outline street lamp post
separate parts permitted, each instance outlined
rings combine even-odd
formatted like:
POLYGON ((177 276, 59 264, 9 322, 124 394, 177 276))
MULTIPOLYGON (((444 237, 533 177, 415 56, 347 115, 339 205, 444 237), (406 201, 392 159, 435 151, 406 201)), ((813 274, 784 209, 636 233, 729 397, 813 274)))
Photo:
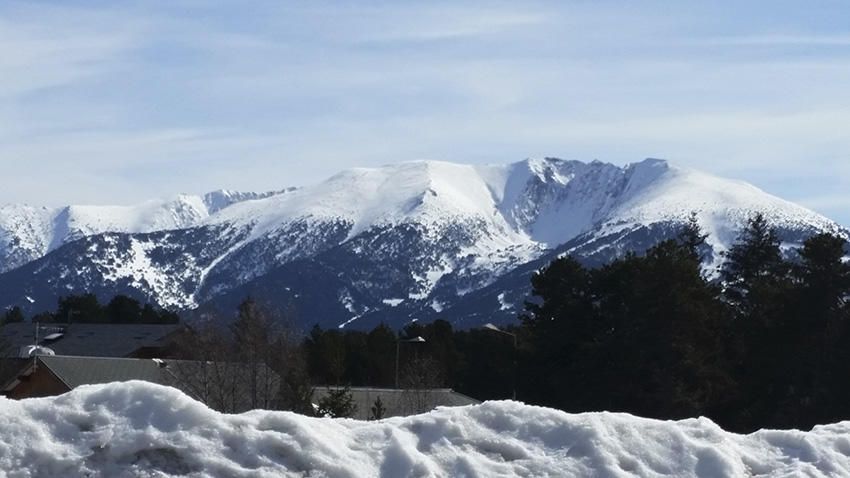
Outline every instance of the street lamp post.
POLYGON ((518 348, 517 335, 503 330, 491 323, 488 323, 483 326, 484 329, 488 330, 512 337, 513 341, 513 385, 512 398, 515 402, 517 398, 517 389, 518 359, 517 361, 518 348))
POLYGON ((418 336, 413 338, 404 340, 398 339, 396 343, 397 347, 396 346, 395 375, 395 388, 398 389, 399 387, 399 363, 400 345, 402 342, 407 343, 424 343, 427 341, 420 336, 418 336))

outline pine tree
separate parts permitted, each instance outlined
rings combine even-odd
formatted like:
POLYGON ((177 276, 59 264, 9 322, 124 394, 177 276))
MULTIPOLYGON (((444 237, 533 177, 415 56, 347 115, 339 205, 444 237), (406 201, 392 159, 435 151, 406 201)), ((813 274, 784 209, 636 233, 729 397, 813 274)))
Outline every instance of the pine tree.
POLYGON ((762 214, 757 214, 749 221, 736 242, 726 255, 726 262, 722 268, 723 296, 733 309, 735 316, 730 354, 736 368, 737 381, 740 385, 735 423, 731 427, 738 429, 752 429, 778 420, 778 407, 790 394, 793 387, 788 379, 789 369, 794 367, 794 360, 788 350, 793 350, 795 338, 788 325, 793 321, 792 309, 788 306, 792 296, 792 285, 789 275, 790 265, 783 258, 777 234, 762 214))
POLYGON ((699 223, 697 212, 692 212, 683 228, 680 232, 678 238, 678 242, 692 255, 694 259, 702 261, 703 252, 708 234, 704 233, 699 223))
POLYGON ((535 299, 526 303, 526 313, 522 318, 524 328, 528 337, 527 344, 528 349, 519 379, 523 384, 524 398, 543 405, 559 407, 568 411, 588 411, 588 401, 597 395, 595 391, 597 377, 583 372, 596 356, 599 323, 596 319, 591 290, 591 273, 572 257, 564 257, 554 261, 532 277, 532 288, 535 299))
POLYGON ((375 401, 371 408, 371 420, 380 420, 384 418, 386 413, 386 409, 384 406, 380 396, 378 396, 375 401))
POLYGON ((750 315, 759 304, 758 292, 774 288, 786 278, 787 266, 782 256, 778 235, 762 214, 758 213, 750 219, 734 245, 725 255, 726 261, 722 267, 721 274, 724 284, 726 298, 735 306, 742 315, 750 315))
POLYGON ((795 288, 793 308, 782 341, 787 344, 787 351, 795 357, 786 372, 791 386, 782 407, 776 414, 788 420, 787 426, 807 427, 815 424, 841 420, 847 417, 839 412, 850 397, 850 389, 845 384, 850 369, 848 365, 848 309, 845 302, 850 294, 850 265, 844 259, 847 247, 847 240, 830 234, 820 234, 807 239, 799 250, 800 261, 793 269, 795 288))
POLYGON ((317 415, 321 417, 340 418, 344 418, 353 416, 357 409, 349 386, 344 388, 332 389, 327 389, 327 395, 319 400, 317 411, 317 415))
POLYGON ((825 233, 811 237, 805 241, 802 248, 798 250, 801 261, 794 269, 795 278, 802 285, 808 296, 810 306, 815 308, 816 313, 824 315, 820 318, 827 321, 844 306, 844 302, 850 293, 850 264, 844 261, 847 247, 847 241, 840 237, 825 233))

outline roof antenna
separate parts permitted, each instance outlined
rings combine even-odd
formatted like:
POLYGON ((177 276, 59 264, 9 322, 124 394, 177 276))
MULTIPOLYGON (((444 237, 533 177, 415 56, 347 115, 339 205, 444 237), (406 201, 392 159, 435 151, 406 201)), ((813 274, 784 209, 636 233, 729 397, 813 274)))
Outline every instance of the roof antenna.
MULTIPOLYGON (((38 349, 39 333, 39 323, 37 320, 35 323, 35 329, 33 349, 34 351, 38 349)), ((34 352, 33 357, 33 372, 37 371, 38 367, 38 354, 34 352)))

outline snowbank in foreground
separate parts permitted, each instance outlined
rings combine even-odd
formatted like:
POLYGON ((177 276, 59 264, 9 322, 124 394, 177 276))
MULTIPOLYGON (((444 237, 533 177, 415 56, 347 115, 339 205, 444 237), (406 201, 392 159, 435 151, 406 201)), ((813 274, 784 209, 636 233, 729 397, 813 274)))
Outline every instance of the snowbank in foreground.
POLYGON ((308 418, 289 413, 258 411, 236 416, 217 414, 172 388, 138 382, 82 387, 61 397, 17 402, 0 398, 0 475, 9 477, 134 476, 245 476, 416 477, 439 476, 466 477, 519 476, 702 476, 850 476, 850 422, 816 428, 813 432, 765 431, 747 436, 726 433, 706 418, 675 422, 660 422, 616 414, 573 415, 512 402, 491 402, 478 406, 438 410, 426 415, 373 422, 308 418))

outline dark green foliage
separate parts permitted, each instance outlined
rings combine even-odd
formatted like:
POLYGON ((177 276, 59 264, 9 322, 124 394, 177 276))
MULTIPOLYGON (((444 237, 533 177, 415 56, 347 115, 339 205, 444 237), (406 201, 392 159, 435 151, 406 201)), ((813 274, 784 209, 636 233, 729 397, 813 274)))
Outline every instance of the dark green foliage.
POLYGON ((708 285, 702 276, 698 258, 694 253, 694 244, 666 241, 649 250, 644 257, 630 255, 597 270, 587 270, 572 258, 559 259, 533 277, 534 294, 543 302, 528 304, 524 324, 529 333, 523 375, 525 393, 522 398, 576 412, 592 410, 627 410, 644 416, 673 417, 691 416, 721 402, 722 392, 729 382, 717 353, 722 344, 722 329, 726 317, 716 289, 708 285))
POLYGON ((21 322, 25 322, 25 318, 22 311, 20 307, 16 306, 9 309, 7 309, 2 319, 2 324, 21 322))
POLYGON ((847 419, 847 406, 850 395, 846 379, 850 371, 850 339, 848 325, 850 313, 845 301, 850 295, 850 266, 843 260, 847 244, 842 238, 821 234, 808 239, 799 253, 801 261, 793 266, 791 274, 793 283, 791 293, 782 302, 784 306, 776 341, 779 345, 773 358, 781 361, 781 381, 785 386, 779 389, 779 407, 767 416, 767 421, 790 427, 805 427, 815 423, 824 423, 847 419))
POLYGON ((58 302, 58 308, 56 314, 56 322, 65 323, 77 322, 96 323, 103 323, 108 321, 105 311, 94 294, 84 294, 73 296, 61 297, 58 302))
MULTIPOLYGON (((127 296, 119 295, 112 298, 108 304, 102 305, 94 294, 84 294, 61 297, 58 302, 58 306, 55 312, 43 312, 33 316, 30 321, 45 323, 103 323, 126 324, 173 324, 181 322, 178 314, 146 304, 142 305, 139 301, 127 296)), ((18 315, 21 310, 16 307, 18 315)), ((21 318, 22 314, 16 317, 21 318)))
POLYGON ((783 259, 777 234, 769 225, 763 215, 758 214, 749 221, 736 244, 726 253, 726 262, 721 270, 721 274, 725 287, 724 294, 727 300, 734 305, 740 316, 758 316, 756 320, 765 320, 760 316, 769 312, 762 308, 771 304, 771 296, 782 291, 786 284, 788 265, 783 259))
POLYGON ((726 255, 726 261, 720 271, 724 286, 723 297, 733 310, 734 320, 730 325, 729 359, 733 365, 733 374, 739 377, 734 399, 735 405, 730 408, 732 426, 744 430, 758 428, 761 424, 773 420, 777 403, 781 402, 791 386, 786 379, 797 358, 790 352, 794 346, 790 328, 788 302, 793 293, 789 274, 790 266, 783 258, 778 237, 762 215, 758 214, 750 220, 736 242, 726 255))
POLYGON ((300 351, 294 355, 292 358, 299 361, 291 364, 282 374, 278 400, 281 409, 291 411, 305 415, 313 415, 315 411, 312 404, 314 390, 305 366, 300 362, 300 351))
POLYGON ((367 334, 368 366, 369 374, 365 382, 362 383, 380 387, 389 387, 393 386, 394 378, 394 365, 396 346, 395 348, 396 337, 395 332, 385 324, 381 324, 367 334))
POLYGON ((352 394, 349 387, 335 389, 328 389, 326 396, 319 400, 318 407, 316 412, 317 416, 335 418, 344 418, 353 416, 357 412, 357 407, 353 400, 352 394))
POLYGON ((702 260, 703 256, 703 252, 708 234, 704 233, 699 226, 697 214, 694 212, 689 216, 688 221, 682 230, 679 235, 678 242, 684 247, 686 251, 690 252, 695 259, 702 260))
MULTIPOLYGON (((515 361, 516 355, 512 341, 509 337, 489 331, 480 329, 455 332, 455 346, 458 351, 459 357, 458 365, 453 372, 454 380, 446 384, 461 392, 482 400, 487 399, 508 399, 512 397, 515 377, 515 361)), ((519 332, 514 327, 510 332, 519 332)))
POLYGON ((824 233, 806 240, 794 263, 784 259, 777 236, 762 215, 753 216, 726 258, 719 283, 706 279, 700 269, 700 249, 705 237, 692 221, 676 241, 662 242, 640 257, 631 254, 599 269, 587 269, 571 258, 559 259, 533 277, 533 290, 538 300, 527 305, 524 328, 521 398, 570 411, 611 410, 662 418, 707 415, 733 431, 749 431, 764 427, 805 427, 850 418, 850 321, 850 266, 844 260, 848 248, 845 239, 824 233))
POLYGON ((308 370, 316 383, 320 383, 338 385, 346 373, 346 344, 344 334, 336 330, 323 330, 317 325, 311 331, 305 342, 305 349, 307 353, 308 370))
POLYGON ((370 419, 373 420, 380 420, 384 418, 386 413, 386 409, 384 406, 380 396, 378 396, 375 401, 371 408, 371 412, 370 419))
POLYGON ((142 306, 137 300, 124 296, 116 296, 106 305, 106 314, 107 320, 111 323, 140 323, 142 315, 142 306))

